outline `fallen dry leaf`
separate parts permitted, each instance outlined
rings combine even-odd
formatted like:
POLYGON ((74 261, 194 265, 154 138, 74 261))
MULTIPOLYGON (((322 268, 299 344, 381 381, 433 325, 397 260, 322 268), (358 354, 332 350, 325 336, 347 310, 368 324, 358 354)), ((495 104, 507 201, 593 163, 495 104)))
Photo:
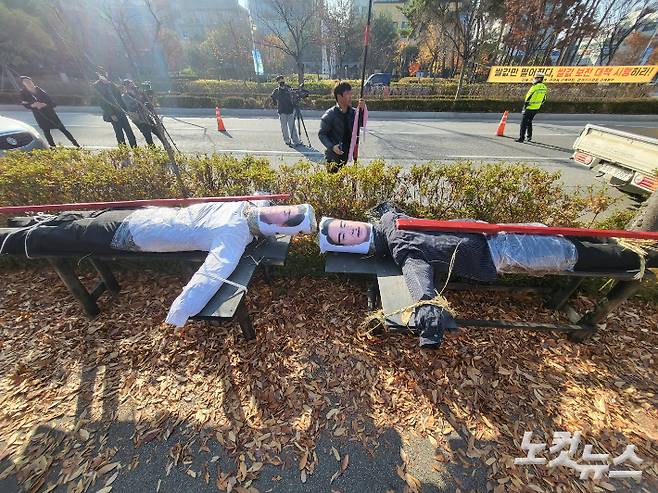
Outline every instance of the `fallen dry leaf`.
POLYGON ((111 471, 120 465, 120 463, 118 462, 113 462, 115 463, 110 463, 105 465, 98 470, 97 473, 98 476, 101 476, 111 471))
POLYGON ((109 486, 115 481, 118 476, 118 471, 117 471, 104 483, 105 486, 109 486))
MULTIPOLYGON (((93 320, 86 320, 53 271, 39 268, 8 271, 0 296, 0 344, 6 377, 0 380, 0 460, 11 462, 0 475, 17 482, 21 491, 38 484, 45 470, 62 470, 61 480, 81 473, 65 486, 71 491, 93 491, 118 472, 119 465, 100 473, 118 457, 137 457, 130 448, 148 438, 172 448, 162 471, 167 475, 189 468, 217 453, 226 472, 217 472, 217 488, 253 493, 253 483, 268 463, 292 471, 308 451, 304 468, 308 482, 318 463, 315 447, 324 432, 372 452, 391 443, 380 441, 380 434, 391 431, 402 437, 412 434, 428 439, 426 446, 442 447, 436 467, 453 462, 469 471, 478 464, 486 466, 493 492, 521 491, 530 483, 547 491, 578 491, 584 484, 566 471, 514 467, 513 459, 524 454, 518 446, 525 430, 537 432, 532 441, 543 440, 557 430, 583 430, 583 440, 596 445, 597 451, 620 455, 626 444, 621 437, 628 437, 647 464, 657 463, 658 454, 651 440, 656 431, 646 423, 658 422, 654 401, 658 314, 655 305, 637 298, 626 303, 606 320, 607 326, 585 344, 573 344, 560 334, 467 329, 447 336, 438 352, 418 351, 415 337, 383 334, 363 337, 357 327, 366 314, 363 286, 328 278, 292 277, 274 279, 271 285, 256 279, 245 298, 259 337, 256 343, 245 342, 236 323, 223 322, 211 328, 200 322, 191 322, 178 334, 160 324, 187 279, 168 273, 116 269, 123 291, 111 304, 103 296, 99 301, 105 313, 93 320), (132 441, 122 444, 119 456, 109 425, 118 419, 119 408, 132 414, 132 441), (454 433, 474 437, 460 454, 443 437, 454 433), (50 428, 51 422, 72 420, 70 435, 50 428), (96 381, 82 381, 80 374, 96 375, 96 381), (81 404, 86 412, 76 415, 81 404)), ((545 321, 566 320, 533 297, 463 291, 446 293, 461 317, 545 321)), ((594 307, 590 294, 580 294, 571 301, 582 314, 594 307)), ((338 464, 332 483, 341 476, 343 459, 335 446, 330 452, 338 464)), ((643 473, 649 482, 658 480, 658 471, 648 466, 643 473)), ((95 281, 91 273, 81 273, 81 280, 91 287, 95 281)), ((202 466, 195 479, 201 485, 209 475, 202 466)), ((134 459, 121 471, 128 475, 140 461, 134 459)), ((407 469, 396 469, 409 491, 407 469)), ((139 451, 143 464, 149 459, 139 451)))
POLYGON ((302 457, 299 464, 299 469, 300 471, 304 469, 306 467, 309 455, 308 450, 307 450, 302 457))

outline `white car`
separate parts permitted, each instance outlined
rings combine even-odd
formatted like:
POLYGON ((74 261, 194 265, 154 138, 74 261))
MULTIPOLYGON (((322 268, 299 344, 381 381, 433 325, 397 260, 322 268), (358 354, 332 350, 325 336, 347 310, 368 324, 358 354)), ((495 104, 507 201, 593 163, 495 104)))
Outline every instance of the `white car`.
POLYGON ((48 144, 35 128, 29 125, 14 119, 0 116, 0 157, 10 150, 14 150, 29 151, 35 149, 45 149, 49 148, 48 144))

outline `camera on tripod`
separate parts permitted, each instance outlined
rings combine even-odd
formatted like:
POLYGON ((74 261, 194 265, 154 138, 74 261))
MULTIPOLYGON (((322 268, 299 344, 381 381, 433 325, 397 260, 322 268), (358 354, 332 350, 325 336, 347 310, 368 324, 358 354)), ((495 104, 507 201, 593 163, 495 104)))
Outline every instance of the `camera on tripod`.
POLYGON ((304 88, 304 84, 302 83, 296 88, 291 88, 289 91, 291 99, 293 106, 297 107, 299 105, 300 101, 304 99, 310 95, 310 92, 304 88))

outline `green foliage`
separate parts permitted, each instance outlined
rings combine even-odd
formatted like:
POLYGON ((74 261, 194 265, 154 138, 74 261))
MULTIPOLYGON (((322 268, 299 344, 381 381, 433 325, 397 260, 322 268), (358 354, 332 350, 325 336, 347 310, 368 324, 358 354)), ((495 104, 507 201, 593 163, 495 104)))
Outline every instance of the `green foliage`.
POLYGON ((96 154, 87 151, 58 148, 51 150, 40 150, 29 153, 9 152, 0 163, 0 200, 4 204, 29 204, 111 200, 119 200, 125 198, 176 197, 175 182, 164 166, 167 160, 165 152, 144 148, 140 148, 130 151, 124 148, 106 151, 96 154))
POLYGON ((399 38, 398 30, 396 24, 390 17, 380 14, 372 19, 369 62, 370 66, 382 71, 391 72, 395 65, 395 56, 398 48, 399 38))
MULTIPOLYGON (((214 154, 180 157, 182 175, 186 185, 194 196, 240 195, 260 190, 290 193, 293 201, 313 203, 318 215, 365 219, 367 210, 383 200, 394 200, 413 215, 438 218, 468 217, 494 222, 541 222, 554 225, 574 225, 584 216, 596 215, 609 206, 611 201, 603 192, 591 190, 564 190, 559 175, 522 164, 479 164, 464 162, 449 164, 427 163, 408 169, 378 161, 365 165, 350 165, 331 175, 323 166, 306 161, 291 165, 283 164, 276 169, 265 159, 214 154)), ((29 153, 11 152, 0 162, 0 205, 12 205, 154 198, 179 196, 175 181, 166 169, 167 157, 163 151, 141 148, 134 150, 123 148, 93 153, 83 150, 62 148, 29 153)))
POLYGON ((0 3, 0 46, 0 52, 5 60, 18 67, 33 66, 40 63, 48 64, 48 60, 54 49, 54 45, 39 19, 18 8, 10 8, 2 3, 0 3))
POLYGON ((595 228, 600 229, 621 230, 626 228, 637 213, 637 211, 628 209, 625 209, 616 211, 611 215, 595 224, 595 228))
MULTIPOLYGON (((399 97, 387 99, 366 99, 369 110, 392 111, 444 112, 448 111, 501 113, 506 110, 513 111, 521 111, 522 100, 499 100, 472 98, 459 99, 456 103, 452 97, 399 97)), ((658 114, 658 100, 653 99, 611 100, 604 101, 580 99, 573 101, 548 101, 542 108, 542 113, 638 114, 658 114)), ((200 108, 213 108, 218 105, 223 108, 250 108, 255 109, 271 107, 269 93, 265 95, 226 96, 196 95, 163 95, 156 97, 160 107, 200 108)), ((57 104, 79 106, 98 105, 98 101, 93 96, 59 96, 55 94, 51 95, 57 104)), ((302 103, 302 108, 323 111, 335 104, 334 96, 312 96, 302 103)), ((0 104, 17 104, 16 93, 0 93, 0 104)))

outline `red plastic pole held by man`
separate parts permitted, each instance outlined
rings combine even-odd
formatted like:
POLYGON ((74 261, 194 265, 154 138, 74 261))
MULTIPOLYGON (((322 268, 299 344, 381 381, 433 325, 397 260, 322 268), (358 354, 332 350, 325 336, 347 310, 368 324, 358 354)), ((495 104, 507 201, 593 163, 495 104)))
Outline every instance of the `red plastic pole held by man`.
POLYGON ((219 197, 204 197, 180 199, 154 199, 122 201, 56 204, 13 206, 0 207, 0 214, 10 215, 10 214, 34 212, 85 210, 103 209, 114 208, 136 208, 150 206, 168 207, 183 206, 201 203, 220 202, 231 202, 265 200, 284 200, 289 198, 289 194, 272 194, 268 195, 233 196, 219 197))
POLYGON ((484 234, 511 233, 541 235, 551 235, 622 238, 653 240, 658 240, 658 232, 650 232, 615 230, 602 230, 582 228, 552 227, 546 227, 526 225, 505 225, 474 222, 446 221, 422 219, 397 219, 396 224, 398 229, 420 231, 439 231, 461 233, 479 233, 484 234))

